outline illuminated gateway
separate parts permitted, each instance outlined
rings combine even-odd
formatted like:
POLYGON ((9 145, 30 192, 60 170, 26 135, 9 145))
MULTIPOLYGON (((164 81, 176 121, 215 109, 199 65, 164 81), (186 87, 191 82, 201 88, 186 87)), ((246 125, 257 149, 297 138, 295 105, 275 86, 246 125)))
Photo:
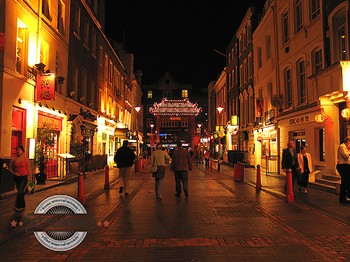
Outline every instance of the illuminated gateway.
POLYGON ((196 127, 195 121, 195 117, 200 113, 202 109, 196 104, 190 102, 188 98, 180 100, 169 100, 164 97, 160 103, 154 103, 152 107, 149 108, 150 113, 154 115, 156 119, 155 128, 156 133, 155 142, 161 142, 163 146, 171 148, 175 146, 176 141, 179 140, 183 142, 183 146, 187 147, 193 146, 195 131, 196 127))

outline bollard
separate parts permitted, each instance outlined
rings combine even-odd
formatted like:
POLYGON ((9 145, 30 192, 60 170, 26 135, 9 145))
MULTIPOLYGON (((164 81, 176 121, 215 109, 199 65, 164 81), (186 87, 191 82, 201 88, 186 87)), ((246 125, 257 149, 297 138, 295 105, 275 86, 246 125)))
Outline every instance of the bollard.
POLYGON ((105 179, 104 190, 108 190, 110 189, 109 178, 109 167, 107 164, 105 167, 105 179))
POLYGON ((289 203, 294 202, 294 197, 293 186, 292 175, 292 171, 291 169, 287 169, 286 172, 287 191, 286 193, 287 199, 287 200, 289 203))
POLYGON ((211 156, 210 158, 209 162, 210 160, 209 165, 209 169, 211 169, 212 171, 213 167, 213 160, 211 156))
POLYGON ((222 160, 218 159, 218 166, 217 171, 220 172, 221 168, 221 161, 222 160))
POLYGON ((86 202, 86 199, 84 193, 84 174, 81 172, 79 172, 78 175, 78 199, 84 206, 86 202))
POLYGON ((257 171, 256 184, 256 189, 257 189, 261 190, 262 185, 261 184, 261 179, 260 170, 260 166, 258 163, 257 167, 257 171))

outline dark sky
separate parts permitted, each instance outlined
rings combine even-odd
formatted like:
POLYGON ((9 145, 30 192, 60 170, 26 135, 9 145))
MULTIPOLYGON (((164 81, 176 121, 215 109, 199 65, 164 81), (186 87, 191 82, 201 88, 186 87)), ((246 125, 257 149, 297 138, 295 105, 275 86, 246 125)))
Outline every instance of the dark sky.
POLYGON ((156 82, 163 73, 168 72, 180 83, 193 84, 196 89, 206 88, 211 80, 216 80, 226 63, 225 57, 212 50, 215 49, 225 54, 226 47, 230 42, 249 6, 253 0, 145 0, 133 1, 129 0, 106 0, 106 35, 122 43, 124 38, 125 49, 134 54, 135 62, 135 69, 143 70, 143 83, 147 84, 156 82))

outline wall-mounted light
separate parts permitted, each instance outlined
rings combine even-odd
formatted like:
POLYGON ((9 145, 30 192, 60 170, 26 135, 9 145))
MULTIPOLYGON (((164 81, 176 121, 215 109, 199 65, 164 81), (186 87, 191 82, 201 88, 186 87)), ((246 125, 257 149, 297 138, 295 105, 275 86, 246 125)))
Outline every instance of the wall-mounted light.
POLYGON ((75 91, 70 91, 69 94, 72 98, 73 97, 75 93, 75 91))
POLYGON ((347 120, 348 122, 350 118, 350 108, 346 108, 341 111, 341 116, 347 120))
POLYGON ((46 65, 42 63, 39 63, 34 65, 37 70, 40 71, 44 71, 44 69, 46 65))
POLYGON ((321 123, 325 121, 325 116, 322 114, 318 114, 315 116, 315 120, 317 123, 321 123))
POLYGON ((81 97, 79 99, 81 103, 85 98, 86 97, 81 97))
POLYGON ((57 83, 61 85, 64 83, 65 78, 61 76, 59 76, 55 79, 57 79, 57 83))

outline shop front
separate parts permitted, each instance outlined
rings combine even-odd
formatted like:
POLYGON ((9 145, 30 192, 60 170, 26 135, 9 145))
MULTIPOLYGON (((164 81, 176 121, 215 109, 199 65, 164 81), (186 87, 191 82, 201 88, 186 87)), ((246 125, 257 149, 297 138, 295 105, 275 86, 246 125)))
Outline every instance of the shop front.
MULTIPOLYGON (((57 154, 60 153, 60 140, 62 128, 62 122, 63 118, 38 110, 38 119, 37 126, 38 130, 37 134, 45 134, 45 129, 48 133, 46 135, 50 136, 50 141, 53 142, 49 145, 45 145, 45 149, 46 167, 45 171, 47 179, 57 179, 59 174, 58 169, 58 159, 57 154)), ((36 140, 41 140, 38 136, 36 140)), ((44 145, 39 145, 42 146, 44 145)))
POLYGON ((267 173, 278 173, 278 166, 279 160, 277 142, 277 132, 273 126, 269 126, 256 130, 256 139, 258 142, 255 149, 258 160, 258 164, 260 164, 262 170, 267 173))
POLYGON ((102 156, 106 156, 108 166, 113 166, 114 164, 114 159, 113 161, 115 151, 116 149, 116 137, 115 135, 116 125, 114 120, 111 120, 104 117, 99 117, 97 120, 98 127, 97 130, 97 155, 102 156))

